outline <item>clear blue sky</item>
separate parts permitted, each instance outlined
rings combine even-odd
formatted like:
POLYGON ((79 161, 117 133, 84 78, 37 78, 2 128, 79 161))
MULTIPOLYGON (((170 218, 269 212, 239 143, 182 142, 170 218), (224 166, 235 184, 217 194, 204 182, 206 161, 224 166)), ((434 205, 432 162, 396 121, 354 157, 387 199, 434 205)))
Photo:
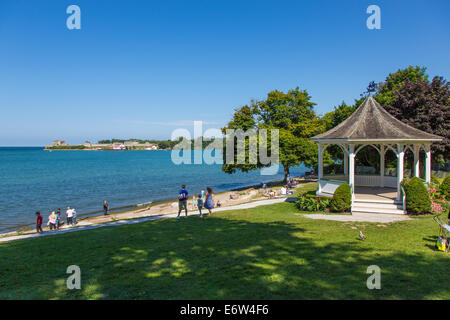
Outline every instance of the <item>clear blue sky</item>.
POLYGON ((230 118, 234 109, 254 99, 261 99, 272 89, 286 90, 298 86, 308 90, 320 114, 329 111, 343 100, 351 104, 372 80, 382 81, 388 73, 410 65, 426 66, 430 75, 440 75, 450 79, 450 25, 448 0, 424 1, 371 1, 357 0, 335 1, 266 1, 240 0, 176 1, 70 0, 39 1, 1 0, 0 5, 0 145, 44 145, 55 139, 63 139, 73 144, 105 138, 169 138, 172 130, 181 126, 192 130, 191 120, 204 120, 210 128, 223 126, 230 118), (71 3, 81 7, 81 30, 67 30, 66 25, 66 9, 71 3), (369 30, 366 26, 366 7, 376 3, 381 9, 381 30, 369 30))

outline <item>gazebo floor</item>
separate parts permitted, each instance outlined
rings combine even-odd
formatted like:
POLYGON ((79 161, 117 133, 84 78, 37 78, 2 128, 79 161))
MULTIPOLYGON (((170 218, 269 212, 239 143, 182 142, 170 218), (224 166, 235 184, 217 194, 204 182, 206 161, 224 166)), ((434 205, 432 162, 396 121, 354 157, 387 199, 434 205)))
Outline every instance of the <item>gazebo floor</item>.
POLYGON ((358 200, 373 200, 377 201, 378 200, 382 201, 389 200, 395 200, 397 195, 396 189, 395 188, 391 188, 385 187, 386 188, 376 187, 368 187, 356 186, 355 189, 355 199, 358 200))

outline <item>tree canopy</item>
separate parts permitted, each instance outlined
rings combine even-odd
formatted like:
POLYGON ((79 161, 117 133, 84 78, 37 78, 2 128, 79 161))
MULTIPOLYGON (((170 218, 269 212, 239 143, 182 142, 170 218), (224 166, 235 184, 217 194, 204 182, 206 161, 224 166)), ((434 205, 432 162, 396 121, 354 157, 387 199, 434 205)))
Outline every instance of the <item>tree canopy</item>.
MULTIPOLYGON (((432 143, 432 157, 434 162, 439 162, 449 158, 450 152, 449 142, 450 140, 450 102, 449 83, 442 77, 436 76, 430 81, 425 67, 415 66, 409 66, 394 73, 390 73, 383 82, 378 83, 370 82, 365 92, 362 93, 360 98, 355 100, 353 105, 349 106, 343 102, 332 111, 323 116, 321 120, 325 121, 327 130, 331 129, 349 117, 364 100, 367 94, 373 94, 375 98, 385 110, 401 121, 416 128, 429 133, 438 135, 444 138, 442 142, 432 143)), ((365 163, 368 165, 378 163, 367 154, 371 150, 366 148, 361 151, 360 159, 366 159, 365 163)), ((333 149, 328 150, 333 156, 333 149)))
MULTIPOLYGON (((250 129, 258 130, 265 129, 269 131, 273 129, 279 129, 279 162, 284 168, 284 174, 285 182, 289 177, 289 168, 304 163, 307 165, 314 165, 317 161, 317 147, 309 138, 325 129, 319 120, 313 109, 314 105, 308 92, 298 87, 290 90, 286 93, 276 90, 269 92, 265 100, 256 101, 252 101, 250 106, 246 105, 240 108, 235 110, 232 118, 227 125, 222 130, 225 135, 227 129, 241 129, 246 131, 250 129)), ((238 170, 245 172, 268 166, 268 164, 261 163, 258 155, 256 164, 251 164, 249 160, 249 138, 247 138, 245 146, 247 154, 245 163, 241 164, 235 163, 224 163, 222 168, 224 172, 233 173, 238 170)), ((226 145, 225 143, 224 158, 226 153, 226 145)), ((266 147, 270 150, 270 144, 266 147)), ((266 140, 270 143, 270 138, 266 140)), ((258 140, 257 143, 263 143, 258 140)), ((237 148, 234 148, 235 153, 237 148)))
MULTIPOLYGON (((441 142, 432 144, 432 158, 434 162, 442 161, 449 158, 450 152, 450 84, 442 77, 436 76, 430 81, 425 67, 415 66, 409 66, 388 75, 384 81, 379 83, 372 81, 358 99, 354 101, 353 105, 348 105, 343 102, 321 117, 316 115, 313 108, 315 104, 306 90, 292 89, 286 93, 276 90, 269 92, 265 100, 253 101, 249 104, 236 109, 232 118, 223 129, 224 134, 229 129, 240 129, 244 130, 255 129, 279 129, 279 161, 284 166, 285 180, 289 177, 289 168, 303 162, 307 166, 317 168, 317 146, 308 139, 313 136, 331 129, 345 120, 359 107, 369 93, 390 113, 401 121, 426 132, 440 136, 445 139, 441 142)), ((378 171, 379 162, 378 155, 374 153, 369 148, 365 148, 360 151, 357 161, 362 165, 373 166, 378 171)), ((225 172, 232 173, 239 170, 244 172, 261 168, 267 165, 261 163, 253 164, 246 163, 242 164, 224 164, 222 168, 225 172)), ((342 157, 342 151, 337 147, 330 146, 324 154, 324 165, 331 163, 342 157)), ((392 155, 389 155, 386 166, 392 161, 392 155)), ((249 145, 247 140, 245 146, 247 151, 249 145)))
POLYGON ((388 104, 382 105, 387 111, 403 122, 423 131, 443 137, 442 142, 436 142, 432 144, 432 157, 435 162, 439 162, 449 158, 450 154, 450 90, 450 84, 442 77, 435 76, 431 81, 419 79, 415 81, 407 79, 399 89, 394 92, 395 98, 388 104))

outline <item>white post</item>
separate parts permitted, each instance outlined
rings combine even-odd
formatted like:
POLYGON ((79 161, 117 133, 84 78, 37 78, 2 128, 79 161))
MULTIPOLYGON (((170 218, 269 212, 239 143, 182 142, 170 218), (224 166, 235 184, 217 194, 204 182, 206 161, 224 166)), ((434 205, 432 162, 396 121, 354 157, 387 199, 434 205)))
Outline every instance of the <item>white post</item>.
POLYGON ((420 145, 414 145, 414 176, 416 177, 420 177, 419 157, 420 147, 420 145))
POLYGON ((355 165, 355 161, 354 144, 349 144, 349 184, 353 190, 354 193, 354 179, 355 165))
POLYGON ((397 194, 397 199, 400 200, 402 199, 401 190, 401 183, 403 179, 404 167, 404 145, 397 145, 397 194))
POLYGON ((384 180, 385 162, 385 147, 384 145, 380 145, 380 187, 384 188, 384 180))
POLYGON ((320 194, 321 190, 321 182, 323 174, 323 148, 322 144, 319 143, 318 146, 318 191, 320 194))
POLYGON ((344 152, 344 176, 347 176, 348 174, 348 157, 346 152, 344 152))
POLYGON ((425 181, 428 183, 432 182, 431 181, 431 146, 429 145, 427 145, 425 150, 426 154, 425 165, 425 181))

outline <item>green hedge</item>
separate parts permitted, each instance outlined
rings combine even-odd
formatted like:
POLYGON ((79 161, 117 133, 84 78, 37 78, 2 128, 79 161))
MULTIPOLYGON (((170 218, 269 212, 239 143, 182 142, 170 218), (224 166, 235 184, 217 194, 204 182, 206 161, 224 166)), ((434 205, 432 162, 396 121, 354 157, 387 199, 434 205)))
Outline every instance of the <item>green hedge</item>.
POLYGON ((447 175, 442 183, 439 187, 439 192, 447 198, 449 197, 450 193, 450 174, 447 174, 447 175))
POLYGON ((349 185, 347 184, 341 184, 335 191, 332 199, 330 203, 330 210, 334 212, 345 212, 350 211, 351 205, 351 189, 349 185))
POLYGON ((410 214, 418 215, 423 214, 427 214, 431 212, 431 201, 430 196, 427 189, 422 181, 419 178, 415 177, 408 182, 404 184, 406 195, 406 209, 409 215, 410 214))
POLYGON ((440 182, 438 178, 433 174, 431 174, 431 179, 430 179, 432 184, 436 185, 434 186, 439 186, 440 184, 440 182))

